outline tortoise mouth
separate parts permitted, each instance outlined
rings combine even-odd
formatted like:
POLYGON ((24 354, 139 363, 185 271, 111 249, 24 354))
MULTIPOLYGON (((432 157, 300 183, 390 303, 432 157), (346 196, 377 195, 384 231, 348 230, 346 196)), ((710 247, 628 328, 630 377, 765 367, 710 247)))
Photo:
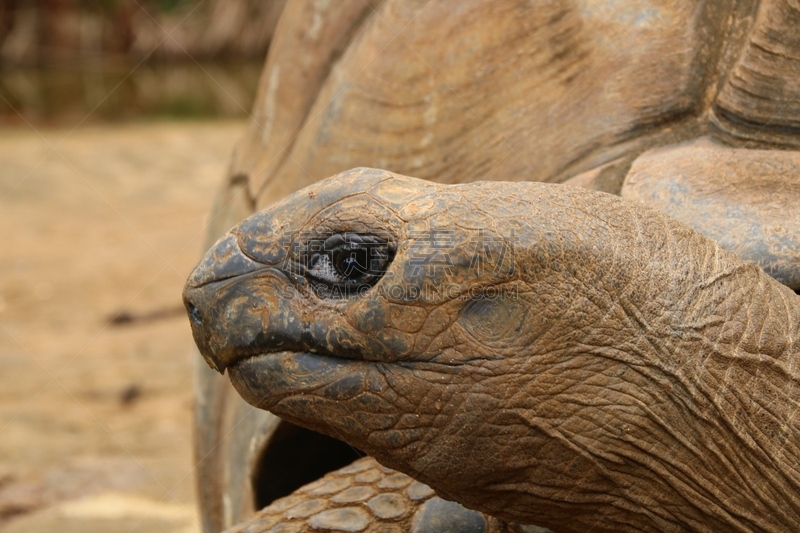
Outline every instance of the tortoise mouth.
POLYGON ((257 408, 269 410, 283 398, 312 391, 338 400, 358 393, 361 389, 368 361, 351 359, 307 351, 280 351, 282 352, 263 353, 242 358, 228 367, 230 380, 237 392, 250 404, 257 408))

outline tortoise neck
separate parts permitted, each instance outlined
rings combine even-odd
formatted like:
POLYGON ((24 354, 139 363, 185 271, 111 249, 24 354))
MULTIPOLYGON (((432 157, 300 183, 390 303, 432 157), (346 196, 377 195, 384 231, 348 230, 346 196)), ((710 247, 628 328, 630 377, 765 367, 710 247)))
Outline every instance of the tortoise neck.
MULTIPOLYGON (((560 479, 561 491, 575 495, 592 482, 632 506, 640 506, 645 493, 674 513, 667 518, 643 517, 640 530, 664 530, 664 523, 705 524, 716 530, 789 530, 800 521, 800 469, 795 458, 800 457, 800 306, 800 297, 756 267, 662 214, 619 201, 593 209, 576 195, 568 209, 559 207, 562 216, 550 216, 547 239, 536 241, 522 258, 523 266, 547 263, 540 273, 529 267, 530 305, 539 304, 529 360, 524 368, 531 380, 525 386, 541 403, 526 406, 526 420, 544 435, 581 435, 585 472, 603 472, 603 476, 560 479), (536 391, 549 390, 552 383, 570 384, 542 399, 536 391), (575 245, 577 233, 587 246, 575 245)), ((544 494, 559 503, 560 492, 538 487, 532 501, 544 494)), ((535 463, 526 479, 537 479, 547 474, 535 463)), ((558 524, 555 518, 542 515, 541 525, 558 524)), ((554 442, 541 436, 539 447, 554 442)), ((616 523, 607 530, 623 530, 616 523)))

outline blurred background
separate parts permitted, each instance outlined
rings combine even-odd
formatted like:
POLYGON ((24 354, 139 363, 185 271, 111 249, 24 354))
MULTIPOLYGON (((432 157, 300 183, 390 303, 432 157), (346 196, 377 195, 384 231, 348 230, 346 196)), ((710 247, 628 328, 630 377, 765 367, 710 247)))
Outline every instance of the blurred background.
POLYGON ((262 63, 284 0, 0 0, 0 120, 4 124, 17 124, 24 120, 66 123, 84 118, 90 121, 177 117, 182 118, 243 117, 249 109, 262 63))
POLYGON ((183 282, 202 251, 209 210, 238 138, 243 134, 270 39, 284 3, 279 0, 0 0, 0 377, 0 532, 138 531, 187 533, 199 531, 191 441, 192 383, 191 334, 179 300, 183 282))

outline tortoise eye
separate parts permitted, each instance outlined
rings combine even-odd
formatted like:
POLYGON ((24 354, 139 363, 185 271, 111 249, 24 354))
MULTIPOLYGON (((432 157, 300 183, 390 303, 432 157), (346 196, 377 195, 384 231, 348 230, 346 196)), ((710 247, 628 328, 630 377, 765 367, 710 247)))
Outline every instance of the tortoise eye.
POLYGON ((393 256, 393 248, 387 240, 375 236, 352 233, 332 235, 323 241, 312 241, 307 246, 312 253, 308 257, 306 272, 315 289, 320 296, 344 298, 362 293, 374 285, 383 275, 393 256))

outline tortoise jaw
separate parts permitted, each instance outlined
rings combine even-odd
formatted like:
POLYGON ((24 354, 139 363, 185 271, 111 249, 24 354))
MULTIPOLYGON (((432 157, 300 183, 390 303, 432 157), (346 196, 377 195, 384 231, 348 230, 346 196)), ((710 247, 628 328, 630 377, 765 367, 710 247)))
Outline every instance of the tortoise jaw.
POLYGON ((205 255, 192 272, 185 284, 182 296, 189 320, 195 342, 203 358, 211 368, 223 374, 228 367, 239 359, 257 354, 252 345, 262 324, 262 320, 255 316, 246 317, 243 313, 244 309, 240 304, 237 309, 230 309, 243 324, 239 329, 238 335, 227 335, 219 325, 226 325, 229 318, 226 313, 220 313, 221 308, 230 308, 230 300, 243 296, 240 291, 232 297, 221 297, 219 293, 232 286, 239 285, 240 280, 250 279, 268 272, 277 275, 277 271, 268 265, 254 261, 244 253, 238 243, 235 233, 230 232, 219 240, 205 255))
POLYGON ((210 278, 187 282, 183 292, 183 299, 196 346, 209 367, 221 374, 228 368, 241 360, 265 353, 289 350, 300 351, 305 350, 304 325, 281 299, 282 290, 287 284, 285 276, 278 269, 258 264, 248 265, 244 272, 229 268, 222 279, 210 278))
POLYGON ((284 397, 314 391, 332 399, 342 399, 356 395, 363 390, 366 362, 309 352, 284 352, 264 353, 241 359, 228 366, 231 383, 245 400, 255 407, 269 410, 284 397))

